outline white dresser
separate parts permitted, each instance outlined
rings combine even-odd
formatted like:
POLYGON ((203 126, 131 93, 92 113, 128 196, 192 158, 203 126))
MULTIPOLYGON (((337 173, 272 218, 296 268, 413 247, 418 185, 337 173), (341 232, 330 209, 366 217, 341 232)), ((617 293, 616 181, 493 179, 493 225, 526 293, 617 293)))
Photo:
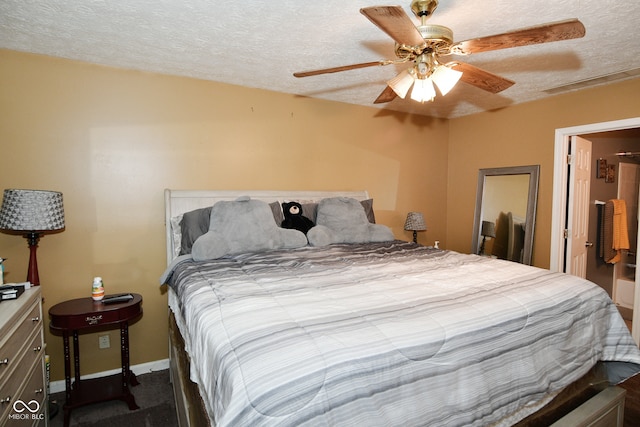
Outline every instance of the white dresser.
POLYGON ((0 426, 48 426, 48 402, 46 393, 44 357, 45 352, 43 334, 43 326, 41 292, 39 287, 31 287, 15 300, 4 301, 0 302, 0 426))

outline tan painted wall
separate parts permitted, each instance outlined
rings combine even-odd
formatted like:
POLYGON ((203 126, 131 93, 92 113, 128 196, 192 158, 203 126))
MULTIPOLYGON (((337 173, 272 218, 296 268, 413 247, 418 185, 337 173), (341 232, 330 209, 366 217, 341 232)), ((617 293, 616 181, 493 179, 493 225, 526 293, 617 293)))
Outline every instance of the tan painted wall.
POLYGON ((640 78, 619 83, 556 96, 548 99, 514 106, 497 111, 473 115, 451 120, 449 146, 447 206, 447 248, 464 252, 470 251, 470 239, 473 229, 474 208, 478 169, 485 168, 540 164, 540 182, 533 255, 533 265, 549 268, 551 228, 555 129, 630 118, 640 116, 640 78))
MULTIPOLYGON (((143 295, 144 316, 130 328, 132 365, 167 358, 167 301, 157 282, 165 266, 163 188, 212 189, 370 190, 379 223, 391 226, 397 238, 411 240, 411 233, 402 230, 407 211, 423 211, 429 230, 419 234, 420 243, 430 244, 437 239, 446 247, 446 196, 449 121, 385 112, 378 109, 341 104, 197 80, 108 68, 77 62, 0 50, 0 188, 31 188, 63 191, 67 226, 65 232, 41 238, 38 257, 45 311, 60 301, 89 295, 93 275, 103 276, 107 292, 137 292, 143 295)), ((112 349, 98 350, 98 334, 81 335, 82 374, 119 368, 118 332, 110 332, 112 349)), ((25 281, 28 258, 26 239, 0 233, 0 256, 8 258, 6 281, 25 281)), ((52 381, 63 378, 62 339, 46 331, 47 353, 51 355, 52 381)))

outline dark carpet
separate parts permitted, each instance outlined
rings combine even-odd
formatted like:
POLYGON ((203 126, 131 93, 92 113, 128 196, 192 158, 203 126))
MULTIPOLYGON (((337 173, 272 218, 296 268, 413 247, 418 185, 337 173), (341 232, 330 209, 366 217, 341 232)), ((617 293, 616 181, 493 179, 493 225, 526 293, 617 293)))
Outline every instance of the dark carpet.
MULTIPOLYGON (((89 405, 75 409, 71 412, 70 427, 121 427, 125 426, 142 427, 178 427, 173 392, 169 378, 169 370, 151 372, 136 376, 140 384, 130 388, 140 409, 129 411, 127 404, 119 400, 89 405)), ((65 400, 64 392, 51 394, 51 401, 56 403, 59 408, 58 413, 50 421, 50 427, 62 427, 64 419, 62 408, 65 400)))

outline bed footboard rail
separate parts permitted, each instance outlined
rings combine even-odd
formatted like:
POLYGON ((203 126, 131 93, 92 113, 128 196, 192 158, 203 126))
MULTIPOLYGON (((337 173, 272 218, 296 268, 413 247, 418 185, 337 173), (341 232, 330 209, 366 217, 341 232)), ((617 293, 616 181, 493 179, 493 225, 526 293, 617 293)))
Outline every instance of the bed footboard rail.
POLYGON ((170 373, 175 402, 178 421, 180 427, 188 427, 213 426, 206 413, 205 407, 201 397, 196 383, 192 382, 189 377, 189 360, 184 347, 184 342, 177 325, 173 312, 169 310, 170 363, 170 373))

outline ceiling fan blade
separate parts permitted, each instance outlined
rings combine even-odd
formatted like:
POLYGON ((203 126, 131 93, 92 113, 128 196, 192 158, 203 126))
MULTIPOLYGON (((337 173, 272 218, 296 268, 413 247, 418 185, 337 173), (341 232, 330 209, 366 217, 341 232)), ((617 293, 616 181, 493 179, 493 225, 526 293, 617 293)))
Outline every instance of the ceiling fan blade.
POLYGON ((386 86, 385 88, 376 99, 374 102, 374 104, 384 103, 389 102, 396 98, 398 96, 397 95, 390 86, 386 86))
POLYGON ((422 46, 425 42, 423 38, 413 22, 400 6, 377 6, 373 7, 366 7, 359 10, 364 15, 374 24, 386 33, 399 44, 410 46, 422 46))
POLYGON ((392 61, 380 60, 381 61, 368 62, 336 67, 316 70, 301 72, 296 72, 292 74, 296 77, 305 77, 338 72, 346 71, 356 69, 369 67, 373 66, 377 66, 388 65, 392 61))
POLYGON ((500 92, 512 86, 516 82, 486 71, 466 63, 456 62, 452 62, 445 65, 463 73, 460 79, 466 83, 495 94, 500 92))
POLYGON ((457 53, 468 54, 495 50, 537 44, 579 38, 585 36, 585 26, 577 19, 570 19, 568 20, 544 24, 512 31, 505 33, 463 41, 455 44, 451 49, 451 53, 457 53))

